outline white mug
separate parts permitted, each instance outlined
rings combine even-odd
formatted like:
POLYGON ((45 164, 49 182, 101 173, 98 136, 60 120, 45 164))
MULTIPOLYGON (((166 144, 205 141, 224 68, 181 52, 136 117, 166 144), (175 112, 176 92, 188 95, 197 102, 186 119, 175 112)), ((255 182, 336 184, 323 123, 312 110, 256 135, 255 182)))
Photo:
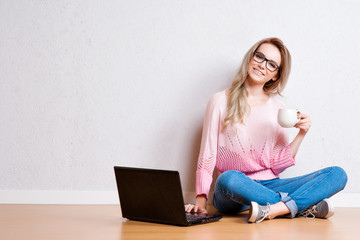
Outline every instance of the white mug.
POLYGON ((295 126, 300 120, 299 118, 298 120, 297 114, 300 113, 299 110, 295 109, 279 109, 278 114, 278 122, 280 125, 281 126, 285 128, 290 128, 295 126))

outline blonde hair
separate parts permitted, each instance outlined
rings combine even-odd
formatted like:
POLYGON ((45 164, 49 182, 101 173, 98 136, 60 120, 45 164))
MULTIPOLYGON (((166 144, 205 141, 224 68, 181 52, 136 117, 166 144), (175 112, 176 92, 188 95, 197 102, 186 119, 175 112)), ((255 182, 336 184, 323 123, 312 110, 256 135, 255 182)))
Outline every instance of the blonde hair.
POLYGON ((275 95, 277 94, 281 96, 281 93, 285 87, 289 77, 291 68, 291 57, 290 53, 286 47, 280 39, 276 38, 267 38, 258 42, 251 47, 248 51, 244 57, 243 61, 238 72, 235 77, 229 90, 229 93, 227 105, 227 111, 225 116, 223 120, 223 131, 228 127, 226 126, 232 125, 236 123, 244 123, 244 119, 249 107, 248 106, 247 99, 248 93, 246 89, 245 82, 248 76, 248 66, 253 56, 255 51, 264 43, 268 43, 272 44, 279 49, 281 56, 281 64, 278 70, 278 77, 276 81, 271 80, 265 83, 263 88, 266 93, 271 95, 275 95))

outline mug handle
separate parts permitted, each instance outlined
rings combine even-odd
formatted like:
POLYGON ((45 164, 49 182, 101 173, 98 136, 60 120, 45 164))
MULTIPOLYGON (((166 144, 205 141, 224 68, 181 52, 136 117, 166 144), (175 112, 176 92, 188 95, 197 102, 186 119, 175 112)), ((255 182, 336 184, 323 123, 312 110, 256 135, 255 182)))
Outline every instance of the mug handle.
MULTIPOLYGON (((296 125, 301 119, 302 118, 298 118, 297 122, 293 125, 296 125)), ((296 109, 297 110, 297 114, 301 114, 300 110, 296 109)))

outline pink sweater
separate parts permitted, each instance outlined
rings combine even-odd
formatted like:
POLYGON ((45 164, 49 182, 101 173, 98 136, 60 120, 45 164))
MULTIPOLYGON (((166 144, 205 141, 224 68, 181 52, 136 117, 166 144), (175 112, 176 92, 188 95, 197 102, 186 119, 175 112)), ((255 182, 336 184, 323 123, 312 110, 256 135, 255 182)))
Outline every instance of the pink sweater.
POLYGON ((266 180, 278 178, 280 173, 289 167, 295 164, 295 160, 292 156, 288 140, 288 133, 287 129, 280 127, 277 121, 277 113, 279 108, 285 108, 284 104, 274 97, 270 97, 265 104, 251 108, 245 119, 245 124, 236 124, 237 131, 231 125, 222 133, 222 121, 226 113, 227 101, 227 97, 224 90, 213 95, 208 104, 204 120, 201 147, 196 174, 196 195, 205 194, 208 198, 213 172, 215 167, 221 173, 230 170, 236 170, 255 180, 266 180))

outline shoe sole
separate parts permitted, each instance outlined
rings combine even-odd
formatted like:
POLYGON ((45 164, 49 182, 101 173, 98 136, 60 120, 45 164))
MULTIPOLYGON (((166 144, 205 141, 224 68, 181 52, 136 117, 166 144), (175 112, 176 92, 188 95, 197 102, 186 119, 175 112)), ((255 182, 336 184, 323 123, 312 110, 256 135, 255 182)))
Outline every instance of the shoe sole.
POLYGON ((256 222, 256 218, 258 215, 259 208, 257 207, 257 203, 255 202, 251 202, 250 209, 249 208, 249 213, 248 222, 250 223, 254 223, 256 222))
POLYGON ((334 208, 330 200, 329 199, 325 199, 322 201, 325 201, 328 205, 329 210, 328 214, 323 218, 329 218, 333 216, 334 214, 334 208))

